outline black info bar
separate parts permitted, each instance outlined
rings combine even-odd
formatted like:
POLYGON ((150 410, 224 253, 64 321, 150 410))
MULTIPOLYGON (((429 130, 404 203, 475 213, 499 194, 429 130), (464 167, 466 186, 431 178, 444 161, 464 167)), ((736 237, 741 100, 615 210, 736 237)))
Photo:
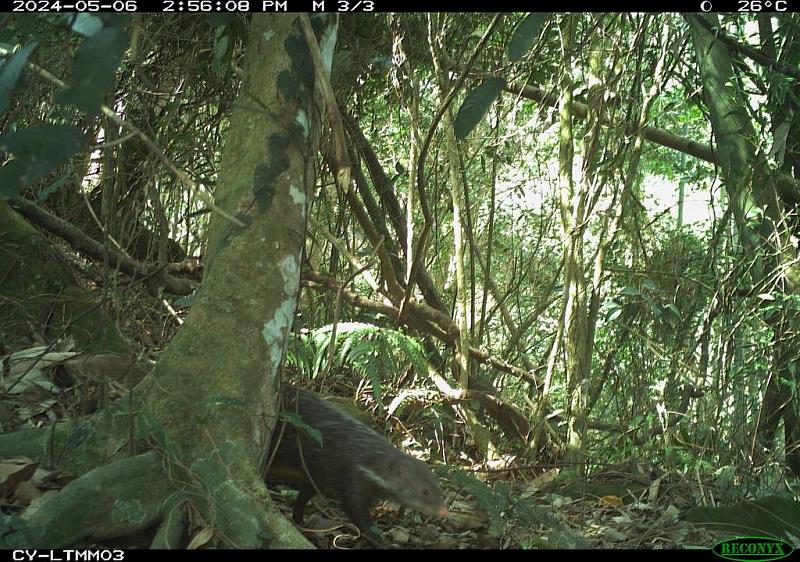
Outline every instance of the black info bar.
MULTIPOLYGON (((530 12, 532 2, 520 0, 494 0, 490 2, 434 2, 419 0, 155 0, 1 0, 6 12, 115 12, 220 13, 262 12, 267 13, 300 12, 362 13, 377 12, 530 12)), ((796 11, 799 0, 570 0, 556 4, 552 2, 536 3, 537 11, 546 11, 550 7, 552 11, 567 12, 653 12, 776 13, 796 11)))

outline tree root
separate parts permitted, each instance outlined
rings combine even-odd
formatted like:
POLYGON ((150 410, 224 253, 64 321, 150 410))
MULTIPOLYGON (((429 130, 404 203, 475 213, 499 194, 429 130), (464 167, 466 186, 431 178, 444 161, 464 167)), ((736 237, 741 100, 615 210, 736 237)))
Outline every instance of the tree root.
POLYGON ((179 548, 183 539, 188 521, 188 516, 185 502, 181 502, 167 512, 160 524, 156 534, 150 545, 152 549, 175 549, 179 548))
POLYGON ((34 547, 65 548, 89 537, 100 540, 125 536, 146 529, 159 521, 162 511, 173 489, 163 469, 161 455, 152 452, 120 460, 91 471, 70 483, 56 494, 47 497, 24 513, 22 519, 27 523, 34 547))
POLYGON ((0 458, 25 456, 48 467, 55 467, 76 474, 84 474, 109 462, 125 450, 129 440, 128 434, 129 415, 117 408, 117 413, 106 412, 79 420, 63 421, 47 427, 24 429, 16 432, 0 435, 0 458))
MULTIPOLYGON (((310 548, 310 544, 278 510, 265 499, 267 490, 254 471, 251 478, 242 473, 219 480, 216 476, 232 467, 217 459, 221 466, 206 466, 196 473, 192 483, 182 486, 165 470, 163 456, 155 451, 113 462, 90 471, 70 483, 57 493, 43 497, 20 516, 25 525, 25 544, 13 545, 34 548, 65 548, 88 539, 105 540, 128 536, 160 525, 152 542, 153 548, 177 548, 183 546, 187 526, 186 501, 194 501, 213 532, 214 544, 240 548, 310 548), (201 495, 196 492, 200 489, 206 490, 201 495)), ((41 439, 41 433, 37 430, 29 434, 41 439)), ((37 457, 35 447, 25 452, 37 457)), ((8 451, 11 441, 7 440, 3 450, 8 451)))

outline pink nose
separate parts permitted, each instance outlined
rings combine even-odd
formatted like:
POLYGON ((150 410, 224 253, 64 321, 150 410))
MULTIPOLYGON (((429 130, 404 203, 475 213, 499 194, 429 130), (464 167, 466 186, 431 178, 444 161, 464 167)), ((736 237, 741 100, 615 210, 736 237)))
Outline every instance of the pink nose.
POLYGON ((448 509, 443 506, 437 511, 436 515, 441 518, 444 518, 448 516, 448 509))

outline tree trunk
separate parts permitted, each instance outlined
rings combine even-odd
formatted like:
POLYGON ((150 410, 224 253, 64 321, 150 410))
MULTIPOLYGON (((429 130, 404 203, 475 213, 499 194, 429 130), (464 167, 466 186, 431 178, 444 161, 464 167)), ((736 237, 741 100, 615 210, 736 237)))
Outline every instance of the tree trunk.
MULTIPOLYGON (((756 135, 745 110, 746 101, 733 86, 733 69, 729 53, 708 28, 719 26, 719 18, 711 15, 687 16, 693 32, 705 100, 707 105, 716 142, 718 156, 732 213, 741 242, 743 253, 754 256, 750 274, 752 285, 759 288, 759 292, 796 292, 800 275, 794 249, 789 239, 774 175, 769 169, 764 155, 756 152, 751 140, 756 135), (755 229, 750 219, 753 215, 761 217, 755 229)), ((796 319, 785 311, 764 318, 773 330, 774 371, 768 383, 764 398, 764 415, 760 417, 756 430, 757 442, 766 447, 772 445, 772 438, 780 417, 784 417, 787 433, 787 445, 791 445, 797 431, 795 427, 797 403, 794 392, 786 392, 779 389, 781 379, 795 380, 788 370, 787 358, 793 357, 791 341, 783 338, 787 321, 796 326, 796 319)), ((761 452, 757 446, 754 452, 757 458, 761 457, 761 452)), ((792 465, 799 464, 793 459, 792 465)))
MULTIPOLYGON (((253 18, 244 66, 242 91, 233 112, 216 194, 217 210, 211 221, 205 276, 188 319, 161 357, 153 373, 134 390, 135 421, 128 412, 108 412, 86 425, 92 456, 116 458, 121 450, 138 454, 84 474, 26 516, 34 538, 32 546, 63 547, 88 537, 109 538, 161 524, 154 544, 172 546, 182 532, 171 523, 189 501, 202 516, 218 545, 233 547, 301 547, 309 544, 271 504, 261 473, 276 417, 280 367, 296 306, 307 217, 312 195, 322 102, 315 87, 315 70, 301 24, 305 16, 256 14, 253 18), (99 506, 74 516, 88 505, 99 506)), ((319 44, 326 73, 330 72, 338 18, 321 14, 319 44)), ((62 454, 71 459, 87 454, 83 447, 73 447, 62 454)), ((0 454, 9 447, 11 435, 0 440, 0 454)), ((57 434, 63 437, 68 429, 59 427, 57 434)))

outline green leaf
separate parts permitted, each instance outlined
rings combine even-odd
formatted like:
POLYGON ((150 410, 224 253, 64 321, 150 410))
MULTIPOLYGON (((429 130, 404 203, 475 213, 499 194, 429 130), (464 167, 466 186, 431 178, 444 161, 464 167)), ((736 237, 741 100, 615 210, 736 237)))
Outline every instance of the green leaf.
MULTIPOLYGON (((370 379, 377 388, 376 399, 382 400, 380 385, 386 373, 401 372, 410 363, 418 373, 427 373, 427 359, 423 347, 417 340, 397 331, 359 322, 344 322, 337 325, 337 332, 335 345, 334 366, 340 366, 353 371, 370 379)), ((328 325, 315 330, 306 338, 290 337, 287 360, 313 380, 327 364, 332 326, 328 325)))
POLYGON ((83 147, 85 140, 83 133, 74 126, 62 125, 40 125, 0 134, 0 150, 14 155, 15 159, 0 169, 0 196, 8 197, 19 193, 23 187, 37 180, 64 163, 76 152, 83 147))
POLYGON ((514 63, 525 56, 539 33, 541 26, 550 14, 548 13, 531 13, 522 21, 513 34, 508 46, 509 59, 514 63))
POLYGON ((104 28, 103 21, 98 16, 87 13, 80 13, 72 20, 71 27, 72 31, 86 37, 92 37, 104 28))
POLYGON ((51 195, 55 193, 63 186, 74 179, 70 174, 66 174, 59 177, 48 186, 41 189, 36 195, 36 200, 40 203, 46 201, 51 195))
POLYGON ((215 40, 215 43, 213 51, 213 61, 218 64, 221 63, 224 57, 228 50, 229 42, 229 36, 225 34, 215 40))
POLYGON ((16 85, 22 70, 28 58, 38 44, 34 42, 21 49, 10 57, 0 68, 0 114, 4 113, 7 108, 12 91, 16 85))
POLYGON ((661 308, 653 299, 646 295, 642 295, 643 299, 649 306, 652 311, 656 317, 660 317, 662 314, 661 308))
POLYGON ((174 305, 172 306, 188 307, 192 306, 196 298, 197 294, 196 292, 189 295, 175 299, 172 304, 174 305))
POLYGON ((658 288, 654 282, 648 278, 644 278, 642 282, 642 283, 644 287, 653 291, 657 291, 659 289, 658 288))
POLYGON ((23 181, 26 175, 26 167, 24 163, 19 161, 13 161, 0 168, 0 197, 11 197, 20 194, 27 182, 23 181))
POLYGON ((376 372, 367 373, 371 383, 373 394, 374 399, 378 407, 378 412, 382 415, 384 410, 383 397, 383 392, 381 384, 381 375, 376 372))
POLYGON ((236 19, 237 15, 229 13, 217 13, 213 14, 208 14, 206 17, 208 24, 214 27, 220 27, 227 26, 236 19))
POLYGON ((641 292, 637 289, 635 287, 627 286, 620 291, 621 296, 622 295, 633 296, 640 296, 641 292))
POLYGON ((612 322, 622 314, 623 310, 621 306, 620 307, 617 303, 613 303, 607 307, 608 309, 606 317, 606 322, 612 322))
POLYGON ((68 88, 60 93, 56 98, 59 103, 70 104, 90 115, 95 115, 99 112, 106 93, 114 87, 116 78, 116 71, 122 62, 123 56, 128 44, 126 34, 120 27, 105 28, 83 42, 77 51, 73 63, 72 74, 68 82, 68 88))
POLYGON ((309 436, 319 443, 321 447, 323 446, 322 435, 320 431, 304 422, 300 416, 295 412, 280 411, 278 416, 290 424, 301 430, 305 431, 309 436))
POLYGON ((226 27, 218 27, 215 36, 213 51, 211 69, 218 75, 223 75, 226 67, 226 61, 230 61, 230 51, 229 47, 230 43, 230 37, 226 27))
POLYGON ((130 20, 132 14, 128 13, 114 12, 109 12, 105 13, 99 13, 98 16, 101 20, 105 28, 110 28, 114 27, 118 28, 122 28, 126 26, 130 20))
POLYGON ((456 138, 460 140, 464 139, 474 128, 485 115, 493 103, 499 96, 505 84, 505 80, 492 77, 485 80, 482 84, 471 91, 467 95, 459 110, 454 122, 454 130, 456 138))

